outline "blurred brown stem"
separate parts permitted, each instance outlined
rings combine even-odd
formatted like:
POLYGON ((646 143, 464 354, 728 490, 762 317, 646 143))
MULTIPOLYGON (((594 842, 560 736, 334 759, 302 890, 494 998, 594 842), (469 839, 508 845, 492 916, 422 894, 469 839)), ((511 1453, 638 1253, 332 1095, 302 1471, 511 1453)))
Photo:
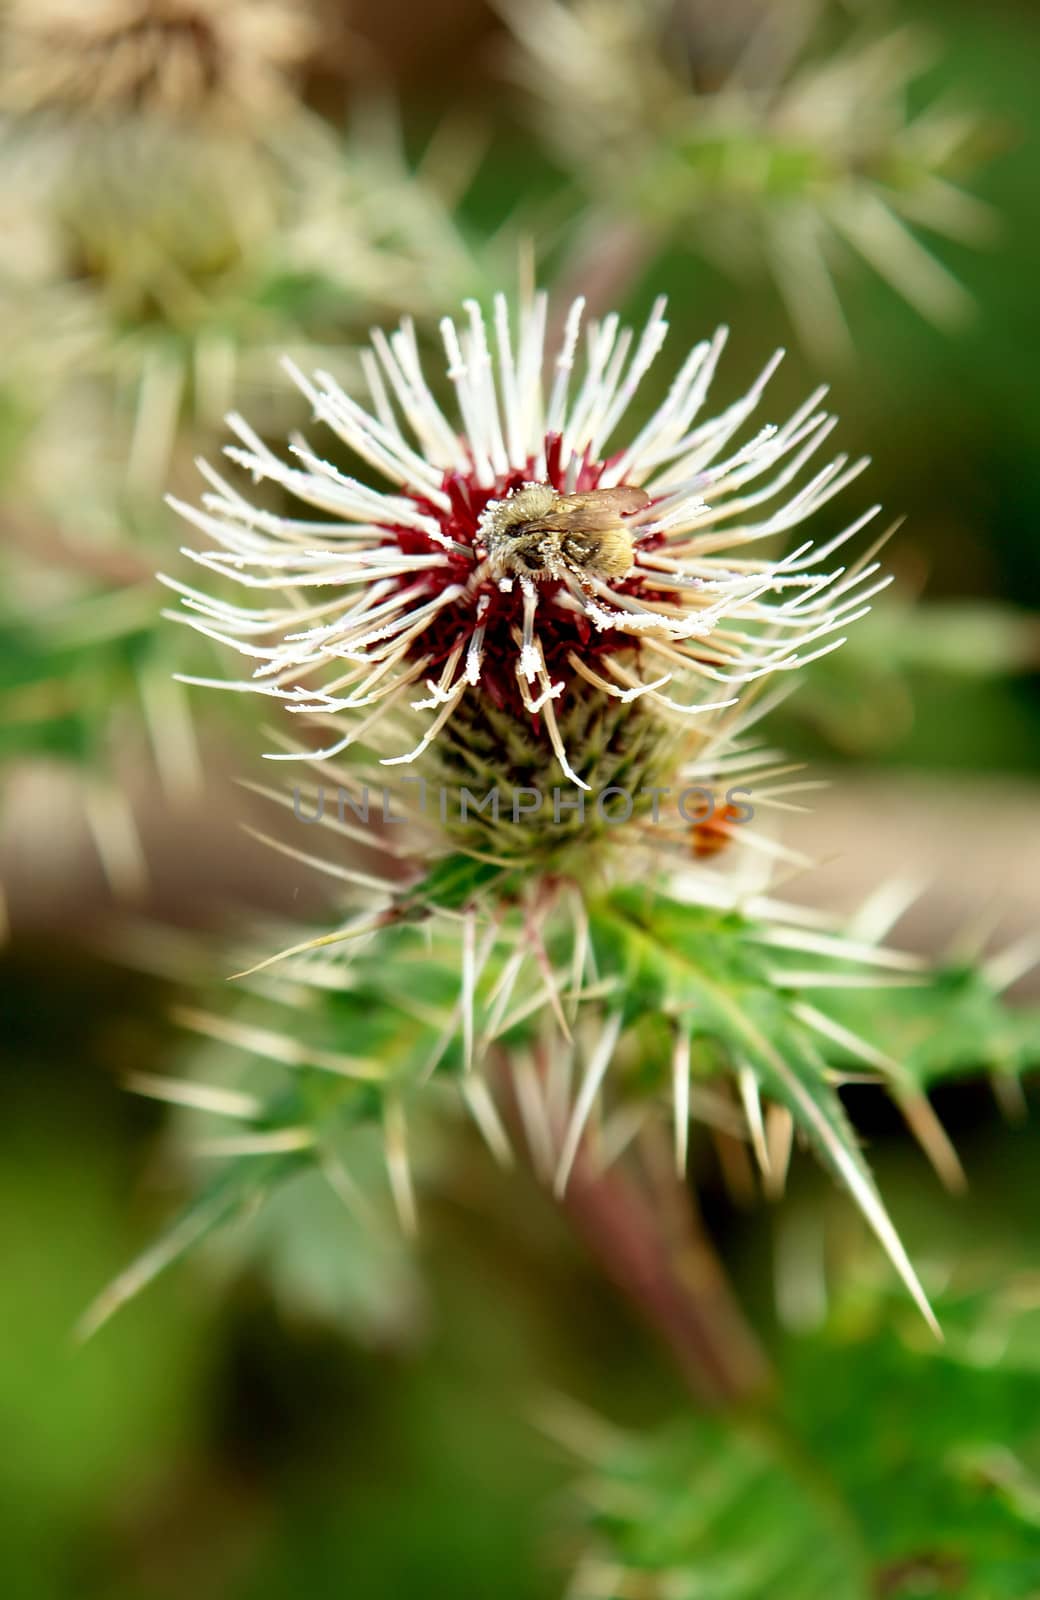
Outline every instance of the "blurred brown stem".
POLYGON ((661 1159, 659 1148, 644 1148, 645 1184, 619 1163, 604 1172, 593 1167, 586 1154, 578 1156, 563 1203, 574 1224, 607 1273, 668 1344, 689 1387, 701 1404, 714 1408, 741 1403, 762 1390, 769 1383, 769 1371, 759 1345, 735 1299, 727 1277, 706 1234, 691 1191, 661 1159))
POLYGON ((32 519, 4 510, 1 529, 3 538, 40 565, 80 573, 114 587, 124 587, 150 579, 154 576, 152 567, 131 551, 86 544, 78 545, 70 544, 56 527, 41 519, 32 519))

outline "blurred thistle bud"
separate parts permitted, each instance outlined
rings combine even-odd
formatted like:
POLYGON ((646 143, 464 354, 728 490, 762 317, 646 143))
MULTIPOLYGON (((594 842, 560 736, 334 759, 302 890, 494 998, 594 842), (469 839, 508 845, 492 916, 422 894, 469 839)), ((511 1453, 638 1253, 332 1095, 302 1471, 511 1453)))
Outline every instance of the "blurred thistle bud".
POLYGON ((315 725, 320 738, 274 759, 330 763, 346 752, 369 757, 373 782, 403 775, 498 794, 498 811, 443 819, 463 844, 556 867, 561 850, 587 850, 591 836, 617 832, 600 805, 582 810, 581 793, 616 789, 637 819, 653 807, 654 786, 721 754, 754 716, 756 688, 836 647, 884 583, 870 549, 845 567, 831 557, 878 514, 876 506, 819 545, 807 540, 783 556, 759 553, 823 507, 861 472, 865 460, 809 465, 835 426, 818 389, 785 421, 739 440, 777 363, 776 356, 744 395, 712 419, 701 418, 726 331, 688 352, 662 401, 633 432, 624 421, 668 331, 661 300, 638 336, 613 314, 582 329, 583 301, 574 302, 557 350, 546 350, 547 300, 537 294, 513 321, 500 294, 490 324, 471 300, 461 330, 447 317, 441 325, 456 413, 442 411, 422 372, 415 334, 407 322, 360 358, 369 391, 362 405, 326 374, 291 373, 338 450, 366 463, 386 488, 351 477, 299 436, 286 463, 238 416, 230 460, 283 493, 279 510, 258 509, 211 467, 201 508, 175 504, 213 543, 193 557, 205 571, 248 590, 250 605, 213 597, 170 579, 185 607, 172 615, 245 656, 253 675, 225 686, 271 698, 315 725), (566 786, 569 797, 530 827, 515 826, 517 793, 566 786))
POLYGON ((13 0, 7 11, 2 99, 5 109, 17 115, 48 114, 58 118, 112 118, 156 114, 195 125, 202 119, 254 122, 281 108, 291 95, 290 76, 311 50, 314 30, 303 11, 280 0, 86 0, 13 0))
POLYGON ((254 413, 273 404, 273 351, 293 350, 303 359, 374 308, 415 311, 480 286, 479 254, 464 237, 454 211, 476 163, 471 141, 434 137, 417 161, 407 156, 394 108, 378 100, 359 109, 345 138, 310 112, 294 91, 293 76, 317 36, 313 12, 271 0, 102 0, 81 7, 65 0, 13 0, 0 26, 0 129, 4 158, 0 214, 13 221, 5 274, 25 300, 57 288, 77 297, 95 326, 91 357, 80 369, 98 389, 94 408, 112 412, 116 437, 102 451, 106 465, 125 462, 127 481, 154 502, 158 484, 169 479, 178 441, 190 461, 200 442, 182 423, 211 425, 222 417, 243 385, 252 391, 254 413), (116 405, 97 401, 106 385, 116 405))
POLYGON ((180 325, 199 321, 201 297, 265 243, 284 212, 283 182, 271 153, 271 139, 296 109, 290 73, 307 51, 311 33, 304 16, 275 0, 254 5, 245 0, 99 0, 84 6, 68 0, 15 0, 4 17, 0 80, 8 181, 23 192, 26 206, 47 212, 63 276, 93 283, 103 290, 118 317, 180 325))
POLYGON ((967 293, 917 237, 917 228, 977 244, 994 231, 991 210, 951 181, 978 159, 980 120, 935 102, 911 109, 913 87, 932 57, 917 35, 906 29, 831 42, 821 4, 745 8, 738 29, 721 27, 714 7, 633 0, 499 0, 516 40, 512 69, 534 100, 536 127, 585 191, 604 225, 621 217, 644 232, 644 252, 666 240, 681 243, 740 276, 761 265, 771 274, 807 347, 829 355, 849 342, 833 278, 844 254, 857 253, 918 311, 940 324, 953 322, 969 308, 967 293))

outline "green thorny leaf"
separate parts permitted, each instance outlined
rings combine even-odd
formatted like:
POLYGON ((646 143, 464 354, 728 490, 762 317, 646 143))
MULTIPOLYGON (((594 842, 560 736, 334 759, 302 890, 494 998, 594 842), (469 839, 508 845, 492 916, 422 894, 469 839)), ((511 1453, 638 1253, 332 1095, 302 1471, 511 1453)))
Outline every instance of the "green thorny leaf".
MULTIPOLYGON (((748 901, 742 909, 685 904, 654 887, 579 888, 569 881, 530 883, 462 857, 447 857, 418 888, 402 889, 382 906, 246 970, 229 1002, 213 995, 176 1019, 222 1047, 188 1066, 186 1079, 142 1079, 133 1087, 235 1125, 233 1137, 203 1140, 204 1155, 225 1161, 203 1221, 216 1223, 242 1199, 259 1199, 286 1174, 316 1166, 335 1186, 351 1166, 351 1139, 362 1126, 382 1125, 389 1186, 403 1224, 416 1222, 407 1125, 446 1087, 455 1088, 499 1161, 513 1159, 512 1120, 538 1174, 562 1195, 578 1153, 603 1166, 625 1145, 625 1128, 672 1105, 677 1167, 685 1169, 691 1119, 749 1139, 769 1195, 781 1192, 795 1130, 850 1193, 933 1328, 929 1305, 877 1189, 840 1099, 842 1081, 867 1071, 888 1087, 942 1178, 956 1185, 961 1169, 924 1092, 943 1077, 994 1066, 1017 1075, 1040 1058, 1040 1031, 1030 1017, 1008 1015, 997 995, 1030 954, 1021 947, 973 972, 929 974, 918 959, 801 923, 775 902, 748 901), (198 1081, 202 1072, 235 1085, 214 1089, 198 1081), (240 1090, 243 1058, 251 1092, 240 1090)), ((98 1321, 175 1253, 160 1248, 87 1318, 98 1321)), ((191 1221, 172 1226, 177 1248, 191 1244, 191 1221)))
POLYGON ((774 1594, 788 1600, 868 1600, 865 1554, 844 1509, 773 1431, 754 1423, 687 1419, 645 1437, 614 1434, 595 1419, 566 1414, 549 1425, 588 1458, 590 1469, 576 1487, 586 1544, 568 1592, 568 1600, 756 1600, 774 1594))
POLYGON ((1030 1600, 1040 1592, 1040 1378, 1030 1346, 1015 1337, 1017 1323, 1035 1321, 1036 1285, 1019 1279, 1014 1292, 944 1292, 936 1308, 951 1336, 943 1346, 924 1338, 882 1291, 845 1293, 822 1332, 792 1341, 781 1354, 777 1411, 766 1417, 719 1421, 688 1417, 643 1436, 621 1434, 592 1417, 560 1405, 547 1418, 550 1430, 579 1456, 586 1470, 576 1490, 584 1547, 569 1596, 579 1600, 757 1600, 768 1594, 798 1600, 863 1600, 867 1597, 955 1596, 959 1600, 1030 1600))

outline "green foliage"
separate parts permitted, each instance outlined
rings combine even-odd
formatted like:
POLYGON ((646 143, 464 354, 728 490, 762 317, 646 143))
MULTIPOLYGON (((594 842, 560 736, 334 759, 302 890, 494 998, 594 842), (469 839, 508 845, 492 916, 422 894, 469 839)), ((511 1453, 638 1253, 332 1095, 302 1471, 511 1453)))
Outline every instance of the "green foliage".
POLYGON ((44 752, 83 762, 98 761, 102 755, 114 706, 123 706, 136 692, 137 673, 155 653, 154 622, 154 592, 150 583, 144 591, 137 589, 100 595, 72 607, 62 619, 49 618, 47 624, 25 615, 0 617, 0 695, 6 708, 0 750, 4 756, 44 752))
POLYGON ((389 1184, 406 1225, 414 1219, 409 1150, 408 1127, 438 1082, 456 1088, 498 1157, 510 1151, 503 1086, 516 1059, 537 1044, 568 1073, 583 1072, 585 1087, 572 1089, 555 1180, 561 1188, 583 1132, 626 1104, 669 1103, 678 1130, 691 1084, 675 1081, 676 1041, 686 1039, 690 1082, 730 1081, 738 1088, 752 1144, 768 1178, 782 1186, 783 1172, 772 1173, 764 1124, 771 1104, 783 1109, 795 1129, 860 1208, 927 1317, 927 1302, 882 1200, 838 1091, 843 1080, 867 1068, 887 1085, 941 1171, 957 1167, 924 1095, 935 1084, 987 1066, 1017 1076, 1040 1060, 1040 1027, 1031 1013, 1008 1011, 985 969, 928 974, 898 955, 729 910, 684 904, 649 885, 618 887, 586 904, 591 984, 580 965, 584 935, 564 901, 533 916, 514 876, 463 857, 448 856, 388 915, 295 944, 227 1004, 206 991, 203 1006, 180 1013, 189 1027, 221 1043, 187 1059, 187 1078, 146 1084, 147 1091, 235 1119, 233 1135, 212 1137, 212 1114, 199 1131, 202 1145, 227 1160, 156 1247, 102 1298, 86 1320, 103 1318, 178 1254, 306 1169, 353 1174, 356 1142, 372 1127, 383 1132, 389 1184), (614 1017, 619 1025, 605 1061, 599 1057, 614 1017), (243 1054, 250 1062, 247 1100, 241 1100, 243 1054), (205 1084, 214 1080, 218 1100, 208 1104, 205 1084))
POLYGON ((774 1592, 794 1600, 868 1600, 866 1558, 844 1509, 815 1472, 789 1450, 774 1430, 741 1420, 719 1423, 703 1420, 673 1423, 649 1438, 626 1437, 607 1447, 579 1486, 590 1548, 578 1567, 571 1592, 579 1600, 624 1600, 633 1593, 655 1600, 753 1600, 774 1592))
MULTIPOLYGON (((794 1597, 955 1596, 959 1600, 1024 1600, 1040 1592, 1040 1381, 1028 1331, 1035 1333, 1036 1291, 1031 1279, 1001 1289, 946 1294, 936 1304, 949 1338, 941 1344, 905 1321, 905 1312, 877 1290, 848 1291, 820 1333, 784 1343, 774 1402, 765 1418, 675 1421, 648 1437, 604 1435, 578 1488, 588 1542, 574 1593, 618 1600, 636 1594, 680 1600, 751 1600, 773 1591, 794 1597)), ((595 1428, 586 1425, 582 1439, 598 1439, 595 1428)))
MULTIPOLYGON (((0 1416, 9 1445, 0 1468, 0 1531, 6 1584, 12 1594, 59 1598, 72 1592, 86 1552, 81 1530, 102 1525, 114 1504, 129 1504, 158 1460, 174 1460, 204 1431, 213 1316, 201 1302, 192 1303, 170 1285, 153 1297, 140 1320, 128 1319, 107 1339, 78 1350, 70 1334, 95 1285, 142 1233, 129 1219, 111 1131, 88 1105, 51 1107, 45 1123, 28 1116, 25 1095, 8 1109, 7 1126, 13 1136, 0 1177, 0 1225, 7 1315, 0 1330, 0 1416)), ((36 1065, 18 1053, 20 1066, 36 1065)))
MULTIPOLYGON (((981 966, 964 963, 940 968, 923 987, 891 992, 880 1007, 865 995, 844 994, 833 1006, 835 1016, 858 1030, 869 1029, 872 1037, 888 1056, 899 1061, 910 1078, 925 1089, 962 1077, 976 1077, 983 1071, 1019 1077, 1037 1066, 1040 1055, 1040 1013, 1035 1006, 1010 1006, 1002 996, 1002 986, 981 966)), ((839 1050, 835 1062, 843 1060, 839 1050)))

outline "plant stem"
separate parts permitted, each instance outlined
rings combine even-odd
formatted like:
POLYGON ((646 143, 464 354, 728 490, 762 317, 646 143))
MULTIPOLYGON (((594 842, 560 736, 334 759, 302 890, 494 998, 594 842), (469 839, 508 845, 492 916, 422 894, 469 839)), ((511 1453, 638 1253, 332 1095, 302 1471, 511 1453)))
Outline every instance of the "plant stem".
POLYGON ((688 1385, 701 1404, 715 1409, 751 1399, 768 1385, 770 1376, 762 1351, 736 1300, 724 1270, 706 1234, 689 1187, 660 1163, 658 1150, 646 1150, 649 1183, 640 1183, 620 1162, 605 1172, 594 1167, 584 1152, 575 1164, 563 1203, 574 1224, 607 1273, 669 1346, 688 1385))

